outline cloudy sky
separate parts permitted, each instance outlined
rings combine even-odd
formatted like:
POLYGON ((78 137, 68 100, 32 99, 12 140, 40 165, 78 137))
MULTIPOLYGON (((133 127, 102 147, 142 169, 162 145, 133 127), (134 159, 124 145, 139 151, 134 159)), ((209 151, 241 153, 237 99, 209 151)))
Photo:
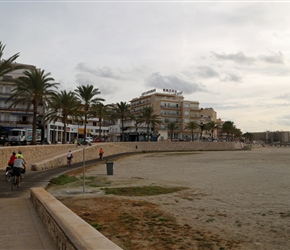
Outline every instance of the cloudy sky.
POLYGON ((92 84, 99 89, 106 103, 119 102, 127 102, 147 91, 154 89, 160 90, 167 88, 182 91, 186 100, 198 101, 201 108, 211 107, 215 109, 220 119, 232 121, 244 132, 274 131, 279 130, 290 131, 290 32, 290 2, 210 1, 206 2, 192 1, 177 2, 163 1, 0 1, 0 41, 6 45, 3 58, 7 58, 20 51, 17 62, 34 65, 51 74, 55 81, 61 83, 60 89, 73 90, 79 84, 92 84))

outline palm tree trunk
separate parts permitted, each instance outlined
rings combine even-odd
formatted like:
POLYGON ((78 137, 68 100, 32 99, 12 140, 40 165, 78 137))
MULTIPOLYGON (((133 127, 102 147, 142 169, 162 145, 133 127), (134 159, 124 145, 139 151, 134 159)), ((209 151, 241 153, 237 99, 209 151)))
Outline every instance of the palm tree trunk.
POLYGON ((85 111, 85 115, 84 128, 84 135, 83 142, 85 142, 86 136, 86 131, 87 117, 87 111, 85 111))
POLYGON ((122 124, 122 140, 120 141, 124 142, 124 120, 123 117, 121 122, 122 124))
POLYGON ((36 145, 36 135, 37 119, 37 104, 34 104, 33 107, 33 116, 32 131, 32 139, 31 143, 32 145, 36 145))
POLYGON ((99 139, 101 139, 101 131, 102 119, 103 118, 99 117, 99 139))

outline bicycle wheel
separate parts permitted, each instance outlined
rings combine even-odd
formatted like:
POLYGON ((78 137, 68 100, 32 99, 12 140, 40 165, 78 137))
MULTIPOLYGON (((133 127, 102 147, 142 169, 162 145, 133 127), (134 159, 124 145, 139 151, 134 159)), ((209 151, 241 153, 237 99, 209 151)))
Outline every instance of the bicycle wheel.
POLYGON ((16 190, 17 184, 17 176, 16 175, 12 177, 11 182, 11 189, 13 192, 15 188, 16 190))
POLYGON ((10 182, 11 180, 11 172, 9 171, 7 171, 5 175, 5 178, 7 182, 10 182))

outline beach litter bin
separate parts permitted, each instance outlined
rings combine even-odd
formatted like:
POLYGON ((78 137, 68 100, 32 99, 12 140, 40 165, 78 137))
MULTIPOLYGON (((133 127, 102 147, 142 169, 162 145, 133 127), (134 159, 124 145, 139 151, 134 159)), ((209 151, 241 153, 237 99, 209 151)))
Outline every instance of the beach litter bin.
POLYGON ((106 162, 107 175, 113 175, 113 173, 114 163, 112 162, 106 162))

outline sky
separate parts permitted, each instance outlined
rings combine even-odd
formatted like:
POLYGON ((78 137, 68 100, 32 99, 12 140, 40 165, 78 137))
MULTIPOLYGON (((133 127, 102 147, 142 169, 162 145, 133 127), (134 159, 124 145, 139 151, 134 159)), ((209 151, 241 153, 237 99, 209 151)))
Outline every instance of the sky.
POLYGON ((130 101, 144 92, 154 89, 161 92, 164 88, 182 91, 185 100, 198 101, 201 108, 213 108, 221 120, 233 122, 243 132, 290 131, 290 43, 290 2, 286 1, 119 1, 0 1, 0 41, 6 45, 2 58, 5 59, 19 52, 18 63, 31 64, 43 70, 60 83, 59 90, 73 91, 78 85, 94 85, 101 93, 98 97, 105 99, 105 104, 130 101))

